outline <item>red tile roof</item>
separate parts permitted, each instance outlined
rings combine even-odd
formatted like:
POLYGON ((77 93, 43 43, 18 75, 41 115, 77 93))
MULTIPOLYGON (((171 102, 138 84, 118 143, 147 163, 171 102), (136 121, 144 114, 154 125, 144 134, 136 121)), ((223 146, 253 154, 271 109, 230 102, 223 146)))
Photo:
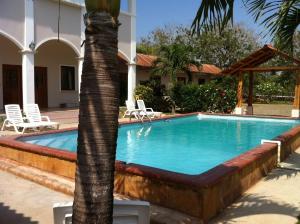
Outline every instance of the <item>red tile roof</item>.
POLYGON ((271 45, 264 45, 263 47, 241 60, 232 65, 228 68, 224 69, 221 73, 224 75, 233 75, 238 73, 238 71, 247 68, 254 68, 259 66, 260 65, 265 63, 271 59, 278 55, 283 58, 287 59, 299 65, 300 64, 300 60, 296 58, 294 58, 283 52, 275 48, 271 45))
POLYGON ((202 64, 202 65, 198 67, 195 65, 190 65, 190 71, 193 72, 198 73, 202 73, 218 75, 221 71, 221 69, 214 65, 208 64, 202 64))
MULTIPOLYGON (((206 64, 202 64, 202 65, 198 67, 195 65, 190 65, 190 71, 194 73, 203 73, 217 75, 221 72, 221 69, 215 66, 216 65, 206 64)), ((138 53, 137 56, 137 63, 136 61, 137 66, 148 68, 154 67, 153 66, 154 62, 157 58, 157 56, 149 55, 138 53)), ((122 59, 126 60, 123 56, 119 54, 119 55, 122 59)))
POLYGON ((154 62, 157 58, 157 56, 149 55, 138 53, 137 54, 137 60, 136 62, 138 66, 145 67, 153 67, 153 64, 154 62))
MULTIPOLYGON (((194 73, 201 73, 217 75, 221 72, 221 69, 214 65, 208 64, 202 64, 202 65, 198 67, 195 65, 190 65, 190 71, 194 73)), ((136 62, 137 66, 138 66, 146 68, 151 68, 157 58, 157 56, 149 55, 138 53, 137 54, 136 62)), ((119 53, 118 52, 118 56, 125 61, 127 61, 128 62, 126 58, 123 54, 119 53)))

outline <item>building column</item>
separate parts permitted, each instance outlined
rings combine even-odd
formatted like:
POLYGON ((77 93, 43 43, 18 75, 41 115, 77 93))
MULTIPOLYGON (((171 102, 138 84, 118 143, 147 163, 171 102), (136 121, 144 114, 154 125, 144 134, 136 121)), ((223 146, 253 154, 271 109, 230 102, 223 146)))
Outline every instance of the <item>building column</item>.
POLYGON ((293 107, 291 115, 292 117, 299 118, 300 116, 300 71, 295 71, 297 72, 296 75, 296 80, 295 93, 293 107))
POLYGON ((136 85, 136 65, 135 63, 133 64, 128 64, 128 97, 127 99, 130 103, 131 102, 135 103, 134 92, 136 85))
POLYGON ((130 24, 131 22, 130 29, 130 40, 131 38, 130 47, 130 61, 128 64, 128 95, 127 100, 130 102, 134 103, 135 101, 134 96, 134 92, 136 85, 136 0, 128 0, 128 10, 131 16, 130 19, 130 24))
POLYGON ((243 114, 243 109, 242 105, 243 101, 243 74, 240 72, 239 71, 238 77, 238 81, 237 98, 237 102, 236 109, 235 107, 234 113, 239 115, 243 114))
POLYGON ((35 47, 34 36, 34 4, 33 0, 24 0, 25 2, 25 7, 24 30, 24 48, 22 52, 22 77, 23 105, 30 103, 34 103, 35 101, 35 95, 34 72, 34 51, 35 47))
POLYGON ((86 12, 86 8, 83 6, 81 9, 81 42, 80 57, 78 57, 78 93, 80 96, 81 82, 82 70, 83 66, 84 56, 84 43, 83 45, 85 38, 85 27, 84 18, 83 18, 86 12))
POLYGON ((84 58, 83 57, 79 57, 78 60, 78 94, 80 94, 81 82, 82 71, 84 58))
POLYGON ((253 115, 253 91, 254 85, 253 87, 254 83, 254 76, 253 71, 250 71, 249 76, 249 83, 248 96, 247 115, 253 115))
POLYGON ((35 93, 34 74, 34 53, 31 51, 23 51, 22 54, 22 81, 23 101, 23 107, 25 104, 34 103, 35 103, 35 93))

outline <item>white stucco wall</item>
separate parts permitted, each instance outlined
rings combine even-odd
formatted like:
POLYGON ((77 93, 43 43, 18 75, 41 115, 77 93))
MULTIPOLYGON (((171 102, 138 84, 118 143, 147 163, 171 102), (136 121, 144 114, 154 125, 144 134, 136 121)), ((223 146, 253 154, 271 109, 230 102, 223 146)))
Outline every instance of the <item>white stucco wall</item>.
POLYGON ((66 44, 53 40, 44 44, 37 49, 37 53, 35 55, 35 65, 38 66, 47 67, 48 89, 48 107, 58 107, 60 103, 67 103, 68 106, 78 105, 78 89, 75 91, 60 91, 60 65, 75 66, 75 88, 79 87, 78 86, 78 63, 75 52, 68 46, 66 44))
POLYGON ((130 31, 131 27, 130 18, 129 14, 121 13, 119 17, 119 20, 121 24, 119 28, 119 34, 118 39, 119 37, 118 47, 121 52, 128 58, 130 58, 130 46, 131 40, 130 31))
MULTIPOLYGON (((35 31, 35 41, 38 45, 48 39, 57 37, 58 25, 58 6, 57 2, 53 1, 45 0, 35 1, 35 24, 36 22, 35 31)), ((70 41, 77 49, 79 53, 80 51, 81 40, 80 37, 81 32, 80 28, 81 20, 83 19, 81 16, 81 8, 73 5, 61 4, 60 35, 61 38, 70 41)), ((130 15, 121 11, 119 19, 121 25, 119 28, 119 50, 126 55, 126 57, 130 58, 130 28, 130 15)))
POLYGON ((0 0, 0 34, 5 33, 13 38, 17 42, 22 46, 23 44, 24 22, 24 17, 25 13, 24 8, 24 1, 22 0, 0 0))
MULTIPOLYGON (((62 1, 61 8, 60 31, 60 37, 63 42, 68 43, 61 46, 54 46, 52 40, 57 38, 58 24, 58 2, 55 0, 33 0, 34 6, 34 40, 36 46, 37 52, 35 56, 35 66, 43 66, 48 67, 48 101, 49 107, 55 107, 62 103, 74 104, 78 102, 78 92, 59 92, 59 64, 76 65, 76 79, 78 79, 77 70, 78 61, 77 58, 80 54, 82 40, 81 36, 82 8, 83 0, 67 0, 68 4, 62 1)), ((29 46, 24 46, 25 0, 0 0, 0 68, 0 107, 2 107, 3 96, 2 95, 2 64, 10 64, 21 65, 21 51, 29 46), (18 50, 8 39, 12 40, 19 48, 18 50), (5 40, 2 36, 6 36, 5 40)), ((133 52, 130 48, 131 40, 131 15, 127 12, 121 12, 119 19, 121 25, 119 29, 119 51, 123 53, 127 59, 131 58, 130 52, 133 52)), ((78 87, 78 83, 75 83, 76 87, 78 87)), ((30 41, 33 39, 30 36, 30 41)))
POLYGON ((16 65, 21 65, 22 63, 22 59, 21 55, 20 50, 17 46, 6 38, 0 35, 0 81, 0 109, 3 109, 3 78, 2 72, 3 64, 16 65))
MULTIPOLYGON (((150 70, 140 69, 138 66, 137 71, 137 77, 136 82, 138 86, 141 82, 142 81, 147 81, 149 80, 151 75, 150 70)), ((168 85, 170 82, 170 78, 166 76, 165 77, 161 77, 161 84, 166 85, 168 85)))
MULTIPOLYGON (((140 69, 138 66, 137 71, 137 85, 139 85, 141 81, 146 81, 150 79, 150 74, 151 76, 150 70, 140 69)), ((201 79, 205 79, 206 82, 212 79, 214 77, 206 74, 193 73, 192 76, 192 82, 196 84, 198 84, 198 80, 201 79)), ((165 85, 167 88, 170 84, 171 82, 169 76, 164 76, 166 77, 161 77, 161 84, 165 85)), ((175 77, 185 77, 186 79, 187 82, 188 80, 188 76, 184 73, 180 73, 175 77)))
MULTIPOLYGON (((58 3, 53 1, 45 0, 39 0, 35 2, 35 41, 38 47, 40 43, 52 38, 57 38, 58 34, 58 3)), ((61 38, 66 40, 75 46, 78 52, 80 52, 81 38, 80 40, 81 28, 81 8, 63 4, 61 4, 60 35, 61 38)))

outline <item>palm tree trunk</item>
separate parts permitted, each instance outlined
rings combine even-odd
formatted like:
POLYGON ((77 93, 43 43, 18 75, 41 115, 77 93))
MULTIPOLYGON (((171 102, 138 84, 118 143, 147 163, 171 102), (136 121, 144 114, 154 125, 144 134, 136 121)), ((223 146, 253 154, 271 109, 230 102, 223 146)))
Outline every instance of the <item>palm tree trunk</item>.
POLYGON ((84 58, 80 98, 77 157, 73 211, 73 216, 72 220, 73 224, 80 223, 84 224, 97 223, 105 224, 112 223, 114 170, 118 125, 119 103, 119 79, 117 69, 117 64, 118 22, 109 13, 103 12, 87 13, 85 17, 86 29, 85 54, 84 58))

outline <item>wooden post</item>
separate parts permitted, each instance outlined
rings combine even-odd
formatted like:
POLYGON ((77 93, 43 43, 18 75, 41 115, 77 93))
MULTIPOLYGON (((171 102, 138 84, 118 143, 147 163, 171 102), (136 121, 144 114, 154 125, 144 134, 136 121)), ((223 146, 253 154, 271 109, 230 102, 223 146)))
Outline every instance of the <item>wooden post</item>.
POLYGON ((248 115, 252 115, 253 113, 253 92, 254 76, 253 71, 250 71, 249 74, 249 85, 248 96, 248 100, 247 104, 248 102, 247 113, 248 115))
POLYGON ((248 106, 252 106, 253 102, 253 89, 254 75, 252 70, 249 74, 249 90, 248 94, 249 92, 248 99, 248 106))
POLYGON ((242 107, 243 99, 243 76, 241 72, 239 72, 238 79, 238 83, 237 98, 237 107, 240 107, 238 108, 242 107))
POLYGON ((235 111, 235 114, 243 114, 242 106, 243 100, 243 75, 241 71, 239 71, 238 77, 238 81, 237 98, 237 103, 235 111))
POLYGON ((297 71, 296 76, 296 80, 295 93, 293 107, 292 113, 292 117, 300 117, 300 71, 297 71))

